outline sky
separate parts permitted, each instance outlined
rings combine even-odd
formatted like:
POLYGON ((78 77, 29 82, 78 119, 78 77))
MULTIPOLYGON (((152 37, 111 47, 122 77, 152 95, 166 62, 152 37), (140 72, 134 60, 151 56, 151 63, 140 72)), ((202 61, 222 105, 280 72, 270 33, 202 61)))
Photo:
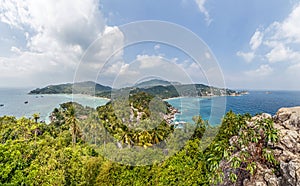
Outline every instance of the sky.
POLYGON ((209 0, 104 0, 23 0, 0 0, 0 87, 41 87, 51 84, 56 84, 68 82, 90 80, 115 87, 127 86, 147 79, 156 78, 185 83, 195 82, 236 89, 259 90, 300 90, 300 0, 229 0, 225 1, 209 0))

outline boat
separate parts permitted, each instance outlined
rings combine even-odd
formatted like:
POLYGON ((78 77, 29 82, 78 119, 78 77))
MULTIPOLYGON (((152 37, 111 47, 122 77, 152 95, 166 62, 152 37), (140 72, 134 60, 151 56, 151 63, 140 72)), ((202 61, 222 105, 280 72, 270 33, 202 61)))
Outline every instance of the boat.
POLYGON ((25 101, 24 104, 28 104, 28 101, 25 101))
POLYGON ((4 105, 5 104, 0 104, 0 107, 3 107, 4 105))

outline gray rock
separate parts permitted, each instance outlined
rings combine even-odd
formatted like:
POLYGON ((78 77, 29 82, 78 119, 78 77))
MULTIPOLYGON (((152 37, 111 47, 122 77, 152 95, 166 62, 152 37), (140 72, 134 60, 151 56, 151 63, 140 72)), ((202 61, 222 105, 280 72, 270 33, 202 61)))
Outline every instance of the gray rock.
POLYGON ((274 127, 279 130, 279 142, 276 146, 277 151, 274 151, 275 157, 276 155, 278 160, 280 164, 280 169, 281 177, 279 181, 280 185, 293 186, 300 186, 300 142, 300 132, 299 134, 300 128, 300 107, 295 107, 293 108, 283 108, 278 111, 274 117, 276 122, 274 127))
MULTIPOLYGON (((272 149, 275 157, 279 164, 279 168, 278 173, 275 174, 273 170, 269 168, 267 164, 263 162, 256 162, 257 166, 256 173, 252 176, 239 178, 237 179, 241 181, 235 185, 256 186, 300 186, 300 107, 296 107, 292 108, 285 108, 279 109, 275 116, 273 116, 274 124, 274 128, 278 130, 279 135, 279 139, 277 143, 267 143, 268 147, 272 149)), ((271 115, 265 113, 254 117, 247 124, 247 128, 255 127, 255 123, 258 119, 260 121, 267 118, 272 118, 271 115)), ((247 147, 242 147, 236 151, 234 155, 237 155, 244 150, 246 151, 255 152, 256 144, 250 142, 247 147)), ((239 139, 239 136, 233 136, 229 141, 230 145, 235 145, 239 139)), ((260 133, 265 131, 257 131, 260 133)))

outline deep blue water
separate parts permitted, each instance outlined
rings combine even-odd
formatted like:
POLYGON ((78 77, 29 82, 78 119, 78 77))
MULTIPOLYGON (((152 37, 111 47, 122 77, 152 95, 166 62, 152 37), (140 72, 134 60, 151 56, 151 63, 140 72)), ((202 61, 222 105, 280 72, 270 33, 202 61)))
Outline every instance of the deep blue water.
POLYGON ((253 115, 264 112, 273 115, 276 113, 279 108, 286 107, 300 106, 300 91, 272 91, 271 94, 268 94, 264 91, 250 91, 248 95, 236 96, 237 97, 230 96, 224 97, 202 98, 178 98, 166 100, 175 107, 179 109, 181 113, 176 115, 176 121, 181 121, 192 122, 192 117, 200 114, 203 119, 207 120, 214 125, 219 124, 224 114, 230 110, 234 111, 236 113, 240 113, 242 114, 249 113, 253 115))
POLYGON ((55 107, 59 107, 59 104, 66 102, 73 101, 77 102, 83 105, 95 108, 100 105, 103 105, 109 100, 100 98, 95 98, 90 96, 80 95, 73 95, 75 96, 63 94, 53 95, 55 94, 49 95, 30 95, 26 94, 31 90, 29 89, 8 89, 0 88, 0 105, 4 103, 4 106, 0 106, 0 116, 7 115, 19 117, 25 116, 27 117, 31 117, 33 113, 40 113, 41 120, 48 122, 50 113, 52 112, 55 107), (27 104, 23 103, 27 101, 29 102, 27 104))

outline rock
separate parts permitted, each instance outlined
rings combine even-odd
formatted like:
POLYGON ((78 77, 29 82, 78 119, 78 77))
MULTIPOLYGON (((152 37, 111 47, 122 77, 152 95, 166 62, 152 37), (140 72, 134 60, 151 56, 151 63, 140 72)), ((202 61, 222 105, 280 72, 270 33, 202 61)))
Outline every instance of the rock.
POLYGON ((267 184, 266 183, 262 181, 259 181, 255 183, 255 186, 267 186, 267 184))
POLYGON ((283 122, 289 119, 291 114, 286 108, 284 108, 280 109, 277 113, 275 118, 279 121, 282 122, 283 122))
POLYGON ((281 185, 291 186, 300 185, 299 181, 297 181, 297 176, 300 176, 298 175, 297 174, 299 169, 296 168, 300 165, 297 163, 295 163, 291 161, 292 162, 287 163, 281 162, 280 164, 280 168, 282 175, 281 185))
POLYGON ((272 116, 270 114, 266 113, 262 113, 262 114, 254 116, 252 119, 252 121, 260 120, 267 119, 272 119, 272 116))
POLYGON ((275 122, 274 126, 279 132, 279 141, 276 146, 276 151, 274 151, 275 156, 279 162, 280 166, 280 175, 278 178, 280 185, 289 186, 300 186, 300 107, 296 107, 292 108, 283 108, 278 111, 274 117, 275 122))
POLYGON ((288 149, 292 150, 296 150, 293 148, 296 147, 297 141, 296 142, 297 137, 297 133, 294 131, 285 130, 280 132, 284 134, 285 135, 282 135, 281 139, 281 143, 285 145, 288 149))
MULTIPOLYGON (((239 182, 234 185, 259 186, 300 186, 300 107, 295 107, 293 108, 283 108, 279 109, 275 116, 271 117, 271 115, 265 113, 260 115, 254 116, 247 124, 248 128, 255 127, 255 121, 259 120, 260 121, 264 119, 271 118, 274 120, 274 128, 278 130, 279 138, 278 143, 268 143, 266 144, 269 148, 273 150, 274 155, 279 164, 279 166, 276 175, 273 169, 269 168, 268 164, 263 162, 256 162, 257 166, 256 173, 248 178, 244 177, 238 178, 239 182)), ((243 149, 251 152, 255 152, 256 145, 253 143, 249 143, 247 147, 243 149)), ((239 140, 239 136, 233 136, 229 141, 230 145, 234 146, 237 142, 239 140)), ((234 153, 236 154, 243 151, 240 149, 234 153)), ((260 133, 265 131, 257 131, 260 133)))
POLYGON ((277 177, 271 172, 272 173, 267 173, 264 175, 264 179, 268 186, 279 186, 279 181, 277 177))
POLYGON ((300 125, 300 107, 294 107, 292 108, 283 108, 279 109, 275 116, 274 117, 276 123, 281 123, 288 128, 291 126, 296 127, 299 129, 300 125))

